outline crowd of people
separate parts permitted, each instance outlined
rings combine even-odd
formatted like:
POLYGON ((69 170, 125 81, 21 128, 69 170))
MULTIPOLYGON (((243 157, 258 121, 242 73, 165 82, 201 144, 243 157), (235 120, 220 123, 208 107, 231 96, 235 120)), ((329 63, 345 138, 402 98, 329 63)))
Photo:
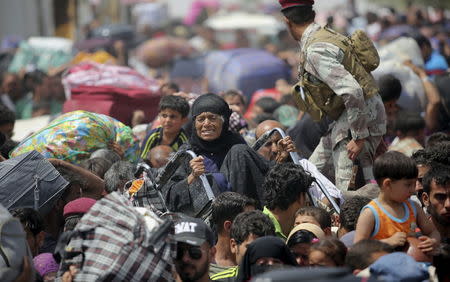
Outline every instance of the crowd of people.
MULTIPOLYGON (((127 143, 105 141, 101 146, 89 152, 76 153, 77 143, 85 144, 88 135, 62 126, 56 131, 72 149, 70 156, 56 155, 55 148, 44 152, 56 156, 45 160, 66 183, 63 190, 46 199, 39 199, 38 178, 33 188, 34 200, 6 209, 10 203, 1 198, 0 213, 0 281, 298 281, 302 280, 339 281, 450 281, 450 118, 449 105, 450 21, 442 8, 430 13, 411 5, 405 15, 390 9, 357 17, 342 27, 329 16, 327 28, 317 24, 313 0, 278 0, 287 29, 274 38, 263 38, 260 47, 284 60, 291 70, 291 80, 279 79, 273 86, 276 95, 262 97, 251 105, 239 88, 217 93, 190 93, 166 77, 168 65, 156 70, 161 97, 156 118, 150 123, 143 123, 150 113, 135 111, 128 130, 133 132, 133 140, 127 143), (397 50, 376 52, 373 40, 379 49, 399 39, 410 39, 420 58, 398 56, 397 50), (362 24, 367 33, 353 33, 351 42, 346 35, 362 24), (130 150, 134 143, 139 150, 130 150)), ((13 168, 28 160, 16 155, 21 143, 14 141, 15 120, 47 115, 60 115, 65 99, 62 71, 23 70, 19 73, 1 73, 0 104, 0 183, 12 175, 13 168)), ((209 30, 199 27, 199 32, 191 41, 206 50, 222 48, 209 30)), ((22 188, 0 186, 0 198, 17 192, 22 188)), ((205 14, 213 13, 218 7, 205 5, 205 14)), ((144 29, 146 33, 154 35, 163 31, 144 29)), ((119 52, 125 52, 120 43, 113 46, 119 52)), ((406 45, 394 43, 394 48, 401 49, 406 45)))

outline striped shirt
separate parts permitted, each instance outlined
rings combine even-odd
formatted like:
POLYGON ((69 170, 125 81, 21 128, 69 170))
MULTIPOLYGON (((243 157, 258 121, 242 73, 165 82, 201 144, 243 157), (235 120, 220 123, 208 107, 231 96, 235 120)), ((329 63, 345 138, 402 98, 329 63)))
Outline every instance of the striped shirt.
MULTIPOLYGON (((141 148, 141 158, 146 160, 148 152, 153 148, 157 146, 161 145, 162 140, 163 136, 163 129, 161 126, 150 131, 145 139, 141 148)), ((184 144, 188 142, 188 138, 184 130, 182 129, 181 129, 178 135, 170 145, 169 145, 174 151, 178 151, 179 147, 184 144)))
POLYGON ((226 270, 210 276, 211 280, 214 281, 227 282, 231 281, 235 281, 237 277, 238 272, 238 268, 236 265, 235 267, 231 267, 226 270))

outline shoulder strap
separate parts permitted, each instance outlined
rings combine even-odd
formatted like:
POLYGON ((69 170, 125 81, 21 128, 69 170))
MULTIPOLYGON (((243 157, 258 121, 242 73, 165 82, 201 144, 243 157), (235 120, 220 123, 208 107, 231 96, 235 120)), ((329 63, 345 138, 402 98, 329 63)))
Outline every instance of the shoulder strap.
POLYGON ((408 198, 407 205, 411 213, 412 210, 412 213, 416 219, 417 217, 417 212, 416 205, 415 205, 413 200, 409 199, 408 198))
POLYGON ((335 45, 341 49, 345 52, 350 45, 349 39, 345 36, 327 27, 323 27, 320 29, 315 33, 313 35, 310 41, 306 44, 305 49, 306 49, 311 45, 315 43, 322 42, 329 43, 335 45))
POLYGON ((302 71, 299 70, 299 75, 302 76, 305 71, 305 66, 307 58, 306 59, 307 50, 312 44, 322 42, 329 43, 334 45, 341 49, 345 53, 347 52, 349 45, 350 47, 350 42, 348 38, 341 34, 327 27, 322 27, 313 34, 311 39, 305 44, 304 50, 302 50, 303 58, 301 64, 302 71))
POLYGON ((371 237, 375 237, 378 233, 380 229, 380 216, 377 211, 377 203, 373 201, 371 202, 362 208, 362 210, 367 209, 368 209, 372 212, 374 219, 375 222, 374 227, 371 234, 371 237))

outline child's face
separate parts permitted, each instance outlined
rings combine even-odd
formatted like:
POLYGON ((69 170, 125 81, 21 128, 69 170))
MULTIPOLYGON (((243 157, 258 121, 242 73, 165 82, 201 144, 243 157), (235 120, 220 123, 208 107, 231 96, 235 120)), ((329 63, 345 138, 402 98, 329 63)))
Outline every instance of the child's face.
POLYGON ((244 115, 245 110, 245 106, 239 96, 230 96, 226 98, 225 99, 225 100, 232 110, 240 114, 240 115, 244 115))
POLYGON ((300 224, 307 223, 313 224, 319 226, 320 228, 320 225, 317 220, 313 217, 308 215, 298 215, 295 219, 294 227, 300 224))
POLYGON ((174 110, 170 109, 163 109, 159 114, 159 119, 164 132, 169 134, 173 134, 178 133, 181 129, 181 128, 187 120, 187 118, 183 118, 181 114, 178 112, 174 110))
POLYGON ((309 255, 309 265, 311 266, 330 267, 336 267, 337 265, 327 256, 321 251, 317 250, 312 250, 309 255))
POLYGON ((389 190, 387 191, 390 199, 399 202, 403 202, 409 199, 415 192, 416 179, 412 179, 408 179, 392 180, 390 181, 389 190))

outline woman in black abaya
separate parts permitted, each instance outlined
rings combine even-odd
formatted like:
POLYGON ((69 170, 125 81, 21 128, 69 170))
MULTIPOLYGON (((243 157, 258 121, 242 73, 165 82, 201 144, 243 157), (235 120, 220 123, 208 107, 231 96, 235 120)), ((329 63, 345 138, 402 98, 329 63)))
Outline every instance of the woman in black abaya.
POLYGON ((192 132, 189 142, 190 149, 196 153, 198 157, 186 162, 181 166, 170 180, 162 189, 169 210, 176 212, 181 212, 196 216, 194 207, 200 192, 198 188, 201 183, 199 176, 205 173, 213 187, 215 195, 229 190, 240 193, 255 199, 261 204, 262 198, 261 188, 265 175, 269 169, 270 164, 248 146, 241 136, 229 130, 229 119, 232 112, 226 102, 216 94, 206 94, 199 97, 192 106, 192 132))

